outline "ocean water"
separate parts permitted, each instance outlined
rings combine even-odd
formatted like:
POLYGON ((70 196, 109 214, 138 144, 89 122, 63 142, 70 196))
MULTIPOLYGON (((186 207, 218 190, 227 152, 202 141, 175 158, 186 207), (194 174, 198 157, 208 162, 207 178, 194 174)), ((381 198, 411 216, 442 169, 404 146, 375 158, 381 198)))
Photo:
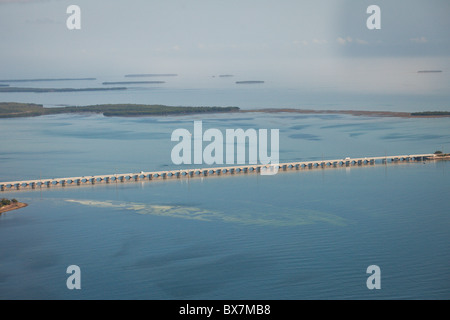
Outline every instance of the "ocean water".
MULTIPOLYGON (((139 182, 0 193, 0 197, 17 198, 30 206, 0 215, 0 299, 351 299, 450 299, 449 166, 448 162, 415 162, 411 163, 345 168, 290 171, 267 177, 256 174, 139 182), (81 270, 81 290, 68 290, 66 268, 77 264, 81 270), (378 265, 381 270, 381 290, 369 290, 366 285, 369 265, 378 265)), ((170 153, 175 143, 170 140, 171 132, 179 127, 193 131, 193 120, 202 120, 204 128, 233 129, 280 129, 280 161, 423 153, 450 149, 449 119, 406 119, 324 114, 317 115, 246 113, 242 114, 132 118, 110 118, 97 115, 59 115, 18 119, 0 119, 3 146, 0 152, 0 181, 160 170, 179 167, 171 162, 170 153)), ((108 94, 96 92, 87 94, 24 94, 11 100, 1 96, 2 101, 36 102, 51 105, 104 100, 99 103, 140 101, 139 95, 126 92, 108 94)), ((212 88, 187 95, 188 90, 176 89, 172 101, 205 97, 204 103, 216 96, 221 106, 220 90, 224 97, 227 90, 212 88)), ((262 99, 255 89, 242 89, 251 101, 262 99)), ((361 97, 355 96, 341 106, 356 105, 361 97)), ((320 106, 326 99, 315 99, 320 106)), ((284 107, 282 101, 274 107, 284 107)))
POLYGON ((357 87, 357 83, 353 83, 341 78, 336 79, 341 87, 335 87, 324 84, 297 82, 290 82, 275 75, 266 75, 261 79, 265 80, 265 84, 243 85, 236 85, 235 81, 248 78, 237 77, 225 78, 201 76, 181 75, 176 77, 134 78, 126 78, 122 76, 108 76, 98 77, 94 80, 8 83, 12 86, 46 88, 87 88, 128 87, 125 91, 112 91, 33 93, 0 93, 0 101, 7 102, 12 101, 17 102, 38 103, 48 107, 67 105, 82 106, 87 105, 116 103, 161 104, 173 106, 236 106, 243 109, 284 108, 319 109, 324 110, 353 110, 396 111, 413 112, 443 110, 450 111, 450 94, 443 84, 450 81, 448 72, 436 75, 419 75, 415 73, 408 72, 402 75, 402 81, 405 87, 411 89, 406 92, 374 92, 351 89, 357 87), (133 81, 141 81, 156 80, 166 82, 162 84, 128 85, 103 85, 102 82, 133 81), (436 84, 441 90, 422 92, 422 88, 427 88, 436 84))

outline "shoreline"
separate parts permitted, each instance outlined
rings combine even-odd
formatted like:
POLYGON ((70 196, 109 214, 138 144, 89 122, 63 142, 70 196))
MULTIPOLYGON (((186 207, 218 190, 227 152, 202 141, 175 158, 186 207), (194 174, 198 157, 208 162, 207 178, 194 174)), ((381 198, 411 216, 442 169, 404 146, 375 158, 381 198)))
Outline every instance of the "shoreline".
MULTIPOLYGON (((278 109, 274 108, 269 108, 265 109, 241 110, 238 112, 247 113, 253 112, 272 113, 288 113, 311 114, 346 114, 356 116, 363 116, 386 117, 415 118, 441 118, 450 117, 450 112, 443 114, 432 114, 432 115, 422 114, 424 112, 405 112, 383 111, 377 111, 355 110, 323 110, 305 109, 283 108, 278 109)), ((427 113, 433 113, 432 111, 427 113)))
POLYGON ((29 204, 19 202, 15 204, 9 204, 11 205, 4 206, 0 208, 0 215, 7 212, 15 210, 29 206, 27 205, 29 204))
POLYGON ((128 104, 110 104, 82 106, 69 106, 50 108, 45 107, 41 104, 6 102, 0 102, 0 118, 8 118, 31 117, 54 114, 85 113, 93 113, 102 114, 107 117, 110 116, 135 117, 156 116, 167 116, 172 115, 176 116, 193 114, 238 113, 284 113, 307 114, 343 114, 355 116, 386 117, 409 118, 446 118, 450 117, 450 111, 433 111, 411 112, 381 111, 359 110, 327 110, 307 109, 285 108, 242 109, 235 107, 201 107, 154 105, 128 104))

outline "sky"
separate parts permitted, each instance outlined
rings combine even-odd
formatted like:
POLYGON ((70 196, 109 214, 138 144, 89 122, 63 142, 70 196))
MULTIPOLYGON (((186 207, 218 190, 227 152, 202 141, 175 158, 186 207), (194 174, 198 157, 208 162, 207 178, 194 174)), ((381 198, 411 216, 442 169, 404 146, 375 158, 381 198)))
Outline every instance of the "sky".
POLYGON ((245 74, 301 83, 319 83, 319 87, 334 86, 340 81, 350 86, 358 86, 367 90, 395 90, 401 92, 446 92, 450 82, 437 79, 418 84, 405 80, 405 73, 426 69, 438 69, 450 72, 450 1, 446 0, 315 0, 131 0, 127 1, 109 0, 0 0, 0 78, 73 77, 90 77, 142 73, 171 73, 207 76, 222 74, 245 74), (81 30, 69 30, 66 25, 68 6, 75 4, 81 8, 81 30), (381 30, 369 30, 365 24, 370 15, 366 11, 369 5, 379 5, 381 12, 381 30))

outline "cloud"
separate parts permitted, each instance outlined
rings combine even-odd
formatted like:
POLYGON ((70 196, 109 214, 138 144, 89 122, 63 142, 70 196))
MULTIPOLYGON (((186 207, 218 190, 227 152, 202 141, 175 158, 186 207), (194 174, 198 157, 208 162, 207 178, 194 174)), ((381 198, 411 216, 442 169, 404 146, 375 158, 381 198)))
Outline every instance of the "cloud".
POLYGON ((339 37, 335 40, 341 45, 345 45, 346 44, 346 40, 340 37, 339 37))
POLYGON ((315 44, 320 44, 318 45, 325 44, 328 42, 325 40, 315 39, 314 38, 312 42, 315 44))
POLYGON ((292 44, 297 46, 301 45, 306 46, 308 45, 308 41, 304 40, 303 41, 295 40, 292 42, 292 44))
POLYGON ((354 41, 358 44, 365 45, 369 44, 367 41, 359 39, 357 39, 354 41))
POLYGON ((370 44, 366 41, 361 39, 355 39, 355 41, 352 37, 348 36, 346 38, 338 37, 336 40, 338 44, 343 45, 345 45, 354 42, 360 45, 365 45, 370 44))
POLYGON ((349 43, 353 42, 353 39, 350 37, 348 36, 345 38, 339 37, 335 40, 341 45, 347 45, 345 44, 349 43))
POLYGON ((411 42, 415 43, 424 44, 422 43, 427 43, 428 41, 426 37, 422 36, 423 37, 414 38, 410 39, 411 42))

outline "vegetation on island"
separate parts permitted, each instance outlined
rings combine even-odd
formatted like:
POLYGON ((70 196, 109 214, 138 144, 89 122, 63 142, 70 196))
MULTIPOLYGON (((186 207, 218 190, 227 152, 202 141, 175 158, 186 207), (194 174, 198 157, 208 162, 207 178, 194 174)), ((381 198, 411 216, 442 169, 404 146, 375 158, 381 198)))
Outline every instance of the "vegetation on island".
POLYGON ((111 104, 84 106, 73 106, 46 108, 39 104, 17 103, 0 103, 0 118, 32 117, 35 116, 72 113, 97 113, 106 116, 120 116, 124 117, 141 116, 174 115, 209 113, 216 113, 235 112, 239 111, 239 107, 177 107, 161 105, 118 104, 111 104))
POLYGON ((446 160, 450 158, 450 154, 448 153, 443 153, 443 152, 439 150, 437 151, 433 154, 437 157, 441 159, 446 159, 446 160))
POLYGON ((450 116, 450 111, 426 111, 422 112, 417 112, 411 113, 411 116, 450 116))
POLYGON ((23 93, 37 93, 60 92, 74 92, 95 91, 119 90, 125 90, 128 88, 124 87, 101 88, 40 88, 18 87, 0 87, 0 93, 5 93, 16 92, 23 93))
POLYGON ((9 200, 9 199, 4 198, 0 200, 0 214, 4 213, 5 212, 18 209, 26 206, 28 205, 24 203, 20 203, 17 199, 13 199, 9 200))
POLYGON ((137 84, 162 84, 166 82, 164 81, 121 81, 119 82, 104 82, 101 84, 106 85, 120 85, 137 84))
POLYGON ((124 76, 127 77, 168 77, 179 76, 176 74, 128 74, 124 76))
POLYGON ((256 81, 253 80, 249 81, 237 81, 234 83, 239 84, 261 84, 265 82, 263 81, 256 81))
POLYGON ((0 82, 9 82, 7 83, 16 82, 39 82, 58 81, 83 81, 90 80, 88 81, 95 80, 97 79, 95 78, 41 78, 37 79, 14 79, 4 80, 0 80, 0 82))

